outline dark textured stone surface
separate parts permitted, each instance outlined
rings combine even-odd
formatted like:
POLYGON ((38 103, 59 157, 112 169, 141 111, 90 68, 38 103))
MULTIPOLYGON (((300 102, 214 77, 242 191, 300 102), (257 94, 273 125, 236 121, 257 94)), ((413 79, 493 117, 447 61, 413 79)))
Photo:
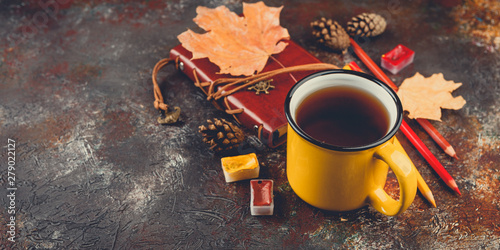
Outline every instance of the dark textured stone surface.
MULTIPOLYGON (((468 102, 461 111, 443 111, 443 123, 432 122, 456 149, 460 160, 456 160, 444 154, 414 121, 408 122, 455 179, 464 195, 458 197, 440 179, 400 132, 398 137, 436 197, 438 208, 433 208, 419 193, 410 208, 399 217, 386 217, 368 207, 348 213, 335 213, 318 210, 302 202, 288 186, 285 171, 285 148, 270 149, 257 146, 252 135, 247 143, 257 152, 261 166, 261 177, 275 179, 275 216, 253 218, 249 212, 249 182, 226 184, 220 166, 220 156, 210 153, 196 130, 211 117, 230 118, 210 105, 189 79, 171 67, 164 68, 159 76, 167 103, 182 107, 181 122, 170 127, 156 124, 157 112, 153 106, 151 71, 157 60, 168 56, 168 50, 178 43, 176 36, 188 28, 197 29, 192 21, 197 5, 212 7, 224 4, 237 13, 241 12, 241 2, 232 0, 204 1, 113 1, 0 1, 0 151, 1 181, 0 232, 1 248, 102 249, 252 248, 379 248, 458 249, 498 248, 500 244, 500 155, 500 102, 500 53, 478 46, 465 34, 461 34, 448 15, 452 9, 429 1, 306 1, 266 1, 271 6, 285 5, 280 23, 289 30, 292 38, 323 61, 340 65, 357 59, 354 55, 328 52, 315 43, 310 34, 309 22, 321 16, 330 17, 344 24, 353 16, 367 11, 380 13, 388 19, 388 30, 379 37, 359 43, 374 60, 401 42, 416 52, 415 62, 397 75, 389 75, 396 84, 418 72, 426 76, 442 71, 447 80, 464 83, 453 95, 462 95, 468 102), (16 141, 16 243, 8 241, 9 205, 7 170, 9 138, 16 141)), ((398 192, 397 182, 390 176, 386 189, 394 195, 398 192)))

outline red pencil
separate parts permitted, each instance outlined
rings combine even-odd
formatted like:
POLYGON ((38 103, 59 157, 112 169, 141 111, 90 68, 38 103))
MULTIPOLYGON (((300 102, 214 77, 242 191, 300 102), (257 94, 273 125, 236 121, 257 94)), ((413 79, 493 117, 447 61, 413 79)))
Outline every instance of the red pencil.
MULTIPOLYGON (((396 92, 398 88, 382 70, 373 61, 362 49, 352 38, 350 38, 351 44, 355 52, 358 56, 366 65, 375 76, 384 82, 389 86, 396 92)), ((457 159, 458 159, 454 149, 438 131, 426 120, 422 122, 418 120, 425 120, 423 119, 416 119, 419 123, 439 146, 443 149, 445 153, 457 159)))
POLYGON ((421 154, 427 161, 440 177, 446 184, 460 195, 461 194, 455 181, 452 177, 440 163, 415 133, 403 119, 403 121, 400 129, 421 154))
POLYGON ((435 128, 427 119, 420 118, 416 118, 417 122, 421 125, 432 138, 444 151, 444 152, 458 160, 458 158, 454 149, 446 140, 435 128))
MULTIPOLYGON (((417 149, 426 160, 437 173, 440 177, 446 184, 460 195, 461 194, 456 183, 446 170, 414 132, 404 120, 403 121, 401 126, 401 130, 409 140, 417 149)), ((374 75, 396 91, 397 91, 397 87, 383 72, 373 61, 352 38, 350 38, 351 44, 353 49, 356 54, 365 64, 372 72, 374 75)))

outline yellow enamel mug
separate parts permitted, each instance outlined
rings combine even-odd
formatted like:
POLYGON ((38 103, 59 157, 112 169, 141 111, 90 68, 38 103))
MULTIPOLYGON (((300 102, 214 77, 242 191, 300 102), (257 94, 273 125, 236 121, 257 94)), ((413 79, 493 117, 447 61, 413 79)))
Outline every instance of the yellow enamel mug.
POLYGON ((378 211, 386 215, 393 216, 404 212, 411 204, 416 194, 417 186, 416 173, 409 158, 394 146, 394 136, 402 122, 402 107, 400 101, 394 91, 377 79, 364 73, 342 70, 329 70, 313 74, 301 80, 291 89, 286 98, 285 105, 285 113, 288 121, 287 144, 287 178, 294 192, 303 200, 311 205, 321 209, 333 211, 347 211, 357 209, 370 204, 378 211), (296 111, 304 99, 316 92, 333 86, 350 86, 362 89, 378 99, 386 109, 389 115, 389 124, 388 132, 381 138, 366 145, 348 147, 332 145, 316 139, 307 134, 296 122, 296 111), (388 172, 388 166, 392 169, 396 176, 399 183, 400 193, 399 200, 394 200, 383 190, 388 172))

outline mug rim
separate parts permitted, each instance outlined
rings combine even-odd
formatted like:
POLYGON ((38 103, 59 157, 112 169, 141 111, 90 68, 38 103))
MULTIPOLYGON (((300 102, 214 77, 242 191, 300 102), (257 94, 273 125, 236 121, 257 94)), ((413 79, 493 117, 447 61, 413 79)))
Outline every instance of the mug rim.
POLYGON ((403 110, 401 101, 394 90, 378 79, 365 73, 350 70, 336 69, 328 70, 313 73, 301 79, 291 88, 286 97, 284 111, 285 109, 285 115, 288 123, 296 133, 304 139, 319 147, 331 150, 349 152, 361 151, 376 147, 386 142, 393 137, 400 128, 403 118, 403 110), (356 146, 352 147, 335 145, 322 142, 312 137, 303 131, 292 116, 290 110, 290 103, 294 93, 299 87, 308 81, 319 76, 329 75, 331 74, 349 74, 364 78, 378 85, 388 92, 388 93, 395 103, 397 111, 395 123, 385 135, 377 140, 366 145, 356 146))

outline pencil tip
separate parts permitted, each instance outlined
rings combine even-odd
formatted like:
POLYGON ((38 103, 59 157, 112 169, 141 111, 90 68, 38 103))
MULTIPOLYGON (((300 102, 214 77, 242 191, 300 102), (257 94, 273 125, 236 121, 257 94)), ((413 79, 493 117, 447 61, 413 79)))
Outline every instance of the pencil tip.
POLYGON ((451 145, 449 146, 444 150, 446 154, 447 154, 452 157, 458 160, 458 158, 456 152, 451 145))
POLYGON ((430 190, 428 191, 423 195, 426 196, 427 200, 434 206, 432 207, 437 207, 434 197, 431 191, 430 190))
POLYGON ((447 183, 450 188, 451 188, 460 195, 461 195, 461 193, 455 181, 455 180, 452 179, 447 182, 447 183))

